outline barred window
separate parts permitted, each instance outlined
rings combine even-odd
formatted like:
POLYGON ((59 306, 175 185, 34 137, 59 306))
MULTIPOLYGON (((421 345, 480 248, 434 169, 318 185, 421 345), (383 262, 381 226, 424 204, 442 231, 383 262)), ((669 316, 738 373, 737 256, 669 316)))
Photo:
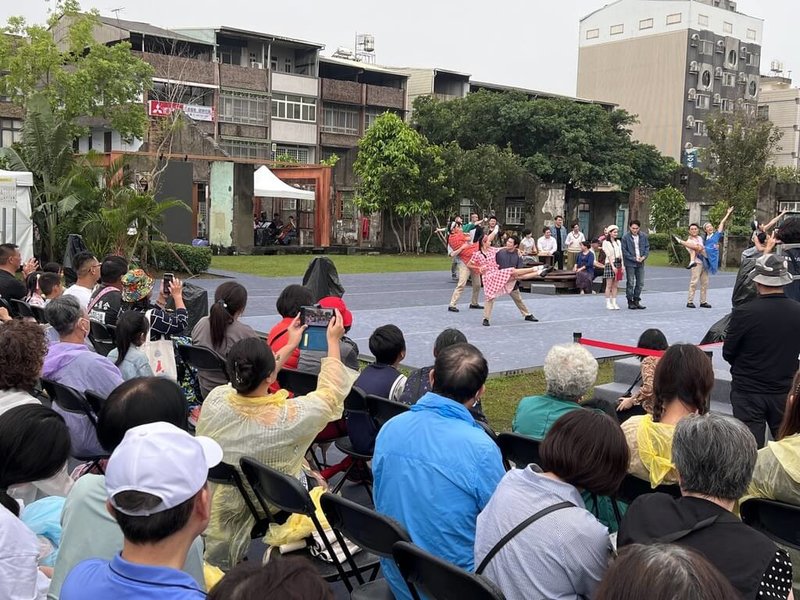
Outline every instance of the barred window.
POLYGON ((358 109, 342 105, 330 104, 323 105, 323 121, 321 129, 324 132, 353 135, 359 135, 359 126, 360 114, 358 109))
POLYGON ((312 122, 316 122, 316 99, 293 95, 283 94, 273 94, 272 103, 272 118, 312 122))
POLYGON ((261 125, 265 124, 267 113, 267 106, 268 98, 264 96, 252 94, 244 94, 225 92, 220 95, 220 109, 219 120, 223 121, 236 123, 261 125))

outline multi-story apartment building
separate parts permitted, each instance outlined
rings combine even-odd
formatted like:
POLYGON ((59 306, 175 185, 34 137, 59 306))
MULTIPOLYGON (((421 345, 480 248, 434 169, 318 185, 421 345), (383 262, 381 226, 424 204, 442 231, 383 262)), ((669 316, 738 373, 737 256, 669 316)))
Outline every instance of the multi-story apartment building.
POLYGON ((715 111, 732 112, 740 108, 754 115, 757 109, 763 20, 737 12, 736 2, 728 0, 618 0, 584 17, 580 23, 580 33, 577 96, 612 102, 638 116, 639 123, 633 127, 634 138, 655 145, 659 150, 688 166, 697 166, 697 148, 705 146, 707 139, 705 121, 715 111))
POLYGON ((414 100, 421 96, 433 96, 441 100, 449 100, 465 97, 470 91, 470 79, 471 75, 454 71, 437 68, 393 68, 394 71, 408 75, 407 94, 408 119, 412 116, 414 100))
POLYGON ((783 134, 779 146, 774 155, 772 161, 776 166, 785 167, 800 168, 800 89, 792 86, 792 79, 776 72, 769 76, 761 76, 761 89, 759 99, 759 114, 763 117, 768 118, 783 134))

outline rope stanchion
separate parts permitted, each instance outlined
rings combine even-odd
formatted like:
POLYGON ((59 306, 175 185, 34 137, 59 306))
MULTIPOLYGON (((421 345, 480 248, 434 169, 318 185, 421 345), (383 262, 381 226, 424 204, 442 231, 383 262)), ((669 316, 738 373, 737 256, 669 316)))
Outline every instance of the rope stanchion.
MULTIPOLYGON (((583 337, 581 333, 573 333, 574 342, 583 345, 602 349, 615 351, 626 354, 631 354, 639 356, 645 356, 662 357, 665 351, 649 349, 598 340, 591 339, 583 337)), ((720 345, 721 342, 717 343, 697 346, 702 349, 711 348, 720 345)))

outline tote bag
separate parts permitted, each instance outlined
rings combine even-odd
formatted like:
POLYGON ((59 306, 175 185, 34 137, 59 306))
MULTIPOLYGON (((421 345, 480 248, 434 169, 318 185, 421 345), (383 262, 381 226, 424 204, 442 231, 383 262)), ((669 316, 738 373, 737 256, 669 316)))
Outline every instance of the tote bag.
MULTIPOLYGON (((147 340, 141 347, 141 349, 147 357, 148 361, 155 376, 168 378, 176 382, 178 377, 176 361, 172 341, 163 339, 154 341, 150 340, 148 331, 147 340)), ((152 310, 148 310, 145 314, 149 324, 151 318, 152 310)))

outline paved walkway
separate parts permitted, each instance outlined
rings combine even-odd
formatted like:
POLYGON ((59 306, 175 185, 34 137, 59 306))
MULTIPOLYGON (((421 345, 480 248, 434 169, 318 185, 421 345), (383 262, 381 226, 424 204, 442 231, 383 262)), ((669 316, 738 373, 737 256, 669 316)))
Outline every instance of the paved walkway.
MULTIPOLYGON (((468 310, 469 288, 462 295, 459 313, 449 313, 446 309, 455 284, 450 280, 448 260, 442 259, 442 271, 431 272, 342 275, 341 280, 345 290, 344 300, 354 315, 354 324, 349 336, 358 343, 362 355, 369 355, 368 340, 370 333, 381 324, 394 323, 404 332, 407 345, 406 366, 417 367, 432 363, 432 345, 439 332, 448 326, 460 329, 486 356, 492 373, 522 370, 542 365, 547 351, 554 344, 571 342, 573 332, 580 332, 586 337, 634 345, 643 329, 654 327, 662 329, 670 342, 698 343, 712 324, 730 311, 730 299, 735 273, 720 273, 712 278, 708 297, 713 309, 685 309, 689 272, 681 268, 647 267, 645 287, 642 300, 647 310, 627 311, 623 292, 618 301, 622 310, 607 311, 603 296, 551 295, 522 293, 524 301, 540 323, 525 322, 508 295, 498 300, 493 311, 491 327, 482 327, 482 310, 468 310)), ((249 300, 243 321, 264 333, 280 320, 275 308, 276 297, 287 284, 302 282, 302 277, 274 278, 214 270, 217 275, 235 278, 248 288, 249 300)), ((194 282, 209 290, 211 303, 214 289, 222 280, 206 279, 194 282)), ((609 356, 609 352, 592 349, 596 356, 609 356)), ((715 359, 716 367, 725 367, 715 359)))

